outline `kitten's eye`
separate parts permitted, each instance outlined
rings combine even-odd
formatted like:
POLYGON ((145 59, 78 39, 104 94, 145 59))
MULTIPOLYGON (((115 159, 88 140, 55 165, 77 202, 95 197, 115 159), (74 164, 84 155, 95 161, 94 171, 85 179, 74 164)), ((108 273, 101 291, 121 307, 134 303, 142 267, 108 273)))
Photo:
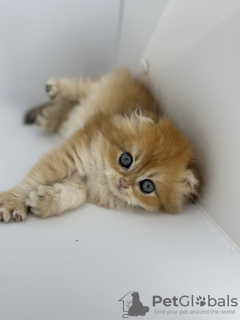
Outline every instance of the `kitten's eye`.
POLYGON ((147 179, 140 182, 140 187, 141 191, 148 194, 151 193, 155 190, 155 186, 153 182, 151 180, 147 179))
POLYGON ((119 159, 119 163, 122 167, 129 168, 131 165, 133 161, 133 159, 131 155, 132 154, 130 154, 126 152, 122 153, 122 154, 119 159))

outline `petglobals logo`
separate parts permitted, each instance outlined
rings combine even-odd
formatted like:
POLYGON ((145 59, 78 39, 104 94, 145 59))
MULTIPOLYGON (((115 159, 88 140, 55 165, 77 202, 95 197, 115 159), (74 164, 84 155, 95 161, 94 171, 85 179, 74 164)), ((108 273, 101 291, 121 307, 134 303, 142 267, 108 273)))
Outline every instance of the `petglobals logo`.
POLYGON ((238 306, 237 298, 231 298, 228 294, 227 296, 223 298, 219 298, 213 297, 210 295, 206 296, 208 297, 203 296, 199 296, 195 297, 194 295, 188 296, 189 295, 184 295, 180 297, 173 296, 172 298, 166 297, 168 298, 164 298, 161 296, 156 296, 153 296, 153 307, 163 305, 161 306, 168 307, 193 307, 197 306, 204 307, 202 306, 211 307, 234 307, 238 306))
POLYGON ((125 318, 140 316, 151 316, 169 315, 177 317, 187 315, 203 315, 201 316, 210 315, 234 315, 240 311, 235 307, 239 307, 238 299, 229 295, 218 297, 211 295, 198 295, 166 296, 161 295, 145 296, 143 300, 138 291, 130 291, 117 301, 122 302, 122 317, 125 318))

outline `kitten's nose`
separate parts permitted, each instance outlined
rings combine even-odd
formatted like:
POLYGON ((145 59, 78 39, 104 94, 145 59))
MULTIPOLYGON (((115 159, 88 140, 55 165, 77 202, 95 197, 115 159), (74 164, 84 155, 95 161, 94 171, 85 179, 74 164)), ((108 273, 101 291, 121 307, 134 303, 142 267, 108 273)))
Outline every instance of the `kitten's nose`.
POLYGON ((127 180, 121 177, 119 183, 120 183, 120 187, 123 188, 129 188, 129 184, 127 180))

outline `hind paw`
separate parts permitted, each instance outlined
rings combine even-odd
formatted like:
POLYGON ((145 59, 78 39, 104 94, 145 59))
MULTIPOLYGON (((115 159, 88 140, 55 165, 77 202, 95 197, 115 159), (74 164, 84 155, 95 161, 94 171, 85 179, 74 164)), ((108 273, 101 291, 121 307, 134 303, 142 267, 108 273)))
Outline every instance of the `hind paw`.
POLYGON ((56 98, 58 94, 58 91, 57 80, 53 79, 49 79, 51 80, 48 80, 45 87, 46 89, 46 91, 48 95, 52 100, 56 98))

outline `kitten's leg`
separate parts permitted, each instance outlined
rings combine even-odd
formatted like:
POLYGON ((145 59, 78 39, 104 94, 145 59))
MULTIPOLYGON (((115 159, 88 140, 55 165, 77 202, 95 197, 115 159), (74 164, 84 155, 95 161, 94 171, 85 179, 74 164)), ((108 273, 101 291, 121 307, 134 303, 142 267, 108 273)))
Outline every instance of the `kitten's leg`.
POLYGON ((48 94, 52 101, 31 109, 26 113, 24 121, 28 124, 33 123, 37 123, 40 128, 44 131, 49 131, 51 132, 58 131, 61 126, 68 118, 69 111, 81 103, 78 100, 86 98, 95 87, 97 79, 89 79, 85 81, 79 78, 80 79, 53 79, 48 81, 46 85, 46 90, 48 94))
MULTIPOLYGON (((77 129, 82 128, 88 119, 93 115, 95 111, 92 107, 91 103, 88 103, 89 99, 87 99, 96 89, 100 80, 101 79, 93 79, 83 80, 79 78, 77 79, 53 79, 48 81, 46 86, 49 96, 55 104, 67 103, 72 104, 75 102, 74 108, 70 109, 67 115, 58 127, 57 130, 62 138, 66 138, 72 135, 77 129), (78 99, 78 103, 76 102, 78 99)), ((46 123, 40 119, 39 123, 46 123)))
POLYGON ((81 185, 79 182, 81 178, 76 175, 69 178, 64 179, 61 183, 57 183, 51 186, 39 186, 36 191, 31 191, 28 198, 26 201, 27 206, 29 207, 31 212, 40 217, 45 218, 51 216, 58 215, 65 211, 76 208, 86 201, 87 196, 87 192, 83 184, 81 185))
MULTIPOLYGON (((81 164, 80 160, 72 153, 77 148, 69 143, 62 145, 56 149, 51 150, 50 152, 43 157, 39 161, 19 184, 14 187, 7 192, 0 193, 0 220, 7 222, 11 220, 21 221, 26 219, 27 213, 27 209, 26 200, 28 199, 30 192, 37 190, 38 186, 51 186, 56 183, 60 183, 68 177, 75 175, 76 169, 76 165, 75 161, 79 161, 78 168, 81 164)), ((81 184, 81 180, 79 178, 79 184, 81 184)))
POLYGON ((75 108, 71 110, 68 115, 68 119, 64 122, 62 124, 60 128, 59 126, 59 135, 64 139, 69 137, 75 132, 79 129, 84 127, 85 123, 94 115, 95 111, 94 106, 93 108, 90 102, 89 104, 89 99, 84 99, 81 104, 77 105, 76 106, 75 108))
POLYGON ((27 112, 24 117, 24 123, 27 124, 31 124, 36 123, 36 119, 39 114, 45 109, 54 104, 51 102, 47 102, 47 103, 40 105, 36 107, 32 108, 29 110, 27 112))
POLYGON ((34 108, 33 108, 26 113, 25 118, 25 123, 29 124, 30 123, 36 123, 39 127, 41 130, 51 132, 57 132, 64 121, 65 122, 68 118, 69 111, 78 103, 75 104, 68 101, 63 100, 61 101, 51 101, 47 103, 34 108))
POLYGON ((66 100, 70 102, 80 101, 79 100, 79 99, 83 99, 87 97, 96 87, 98 80, 98 78, 84 80, 80 78, 76 78, 72 79, 51 79, 47 81, 46 86, 46 90, 51 100, 66 100))

